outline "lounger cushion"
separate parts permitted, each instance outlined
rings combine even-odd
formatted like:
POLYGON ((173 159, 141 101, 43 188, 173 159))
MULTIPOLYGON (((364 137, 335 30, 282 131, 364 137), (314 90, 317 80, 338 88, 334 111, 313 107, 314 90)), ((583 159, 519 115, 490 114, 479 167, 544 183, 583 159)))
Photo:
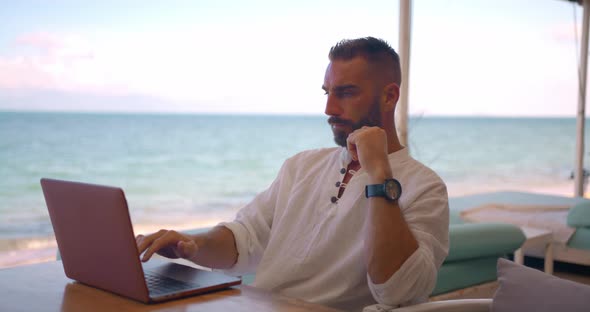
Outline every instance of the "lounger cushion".
POLYGON ((517 226, 503 223, 467 223, 463 224, 451 224, 449 230, 449 235, 450 243, 449 254, 444 263, 461 260, 481 258, 492 256, 501 256, 513 252, 520 247, 525 240, 524 234, 517 226))
POLYGON ((459 261, 447 262, 440 268, 435 288, 431 294, 431 296, 435 296, 457 290, 471 287, 477 285, 482 284, 496 280, 496 265, 498 256, 493 256, 489 257, 484 257, 468 260, 470 261, 459 261))
POLYGON ((590 227, 590 202, 582 202, 584 203, 579 203, 573 206, 568 213, 567 224, 572 227, 590 227))
POLYGON ((579 227, 581 228, 577 228, 575 232, 567 243, 567 246, 571 248, 586 250, 590 250, 590 227, 579 227))
POLYGON ((492 312, 524 311, 547 312, 553 312, 557 311, 562 312, 587 312, 590 306, 590 286, 585 285, 567 280, 561 279, 534 269, 526 267, 504 259, 499 259, 497 264, 499 287, 494 296, 491 309, 492 312))

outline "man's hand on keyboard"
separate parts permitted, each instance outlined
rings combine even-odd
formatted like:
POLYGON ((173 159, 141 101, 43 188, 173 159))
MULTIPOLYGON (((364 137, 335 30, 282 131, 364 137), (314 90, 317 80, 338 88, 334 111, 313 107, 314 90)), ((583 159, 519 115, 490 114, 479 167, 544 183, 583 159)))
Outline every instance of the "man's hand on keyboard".
POLYGON ((178 258, 182 258, 189 259, 194 257, 197 253, 199 248, 197 244, 190 236, 171 230, 162 230, 146 236, 140 235, 136 236, 136 241, 140 255, 145 251, 144 256, 140 259, 144 262, 148 261, 155 252, 162 256, 173 259, 178 258))

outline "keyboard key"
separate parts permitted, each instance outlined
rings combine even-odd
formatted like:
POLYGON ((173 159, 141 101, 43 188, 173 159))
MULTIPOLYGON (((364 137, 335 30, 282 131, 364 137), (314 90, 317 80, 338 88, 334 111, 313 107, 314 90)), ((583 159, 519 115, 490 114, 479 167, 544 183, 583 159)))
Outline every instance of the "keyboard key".
POLYGON ((155 296, 178 292, 182 290, 191 289, 198 287, 198 285, 185 282, 181 281, 157 274, 152 272, 146 271, 145 273, 146 281, 150 294, 151 295, 155 296))

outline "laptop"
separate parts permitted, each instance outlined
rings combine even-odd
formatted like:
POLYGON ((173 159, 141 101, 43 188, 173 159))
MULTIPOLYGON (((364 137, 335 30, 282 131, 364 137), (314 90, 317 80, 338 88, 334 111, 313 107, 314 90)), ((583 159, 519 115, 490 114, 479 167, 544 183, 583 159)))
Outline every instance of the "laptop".
POLYGON ((140 260, 126 199, 122 188, 43 178, 41 184, 60 253, 66 276, 81 283, 145 303, 153 303, 227 288, 241 283, 241 279, 216 272, 202 270, 176 263, 153 260, 143 264, 140 260))

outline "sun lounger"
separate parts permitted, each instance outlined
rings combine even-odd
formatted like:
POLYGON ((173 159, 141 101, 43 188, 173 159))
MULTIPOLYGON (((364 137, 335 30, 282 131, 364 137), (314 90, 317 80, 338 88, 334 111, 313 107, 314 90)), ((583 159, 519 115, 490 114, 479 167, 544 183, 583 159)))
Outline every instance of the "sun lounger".
MULTIPOLYGON (((490 204, 517 205, 525 207, 549 207, 570 206, 569 213, 567 217, 567 225, 575 230, 573 234, 566 241, 562 241, 557 238, 553 243, 553 256, 554 260, 571 263, 586 265, 590 265, 590 200, 582 198, 560 196, 521 192, 495 192, 450 198, 451 219, 457 222, 464 222, 460 217, 461 212, 471 208, 479 207, 490 204)), ((544 251, 532 249, 525 252, 528 256, 543 257, 544 251)))
POLYGON ((476 294, 490 294, 495 291, 496 283, 496 265, 498 258, 504 257, 518 249, 526 239, 523 232, 516 226, 510 224, 494 223, 481 223, 475 224, 465 223, 455 220, 451 220, 449 231, 450 247, 448 255, 439 271, 436 285, 431 300, 453 299, 476 294))

